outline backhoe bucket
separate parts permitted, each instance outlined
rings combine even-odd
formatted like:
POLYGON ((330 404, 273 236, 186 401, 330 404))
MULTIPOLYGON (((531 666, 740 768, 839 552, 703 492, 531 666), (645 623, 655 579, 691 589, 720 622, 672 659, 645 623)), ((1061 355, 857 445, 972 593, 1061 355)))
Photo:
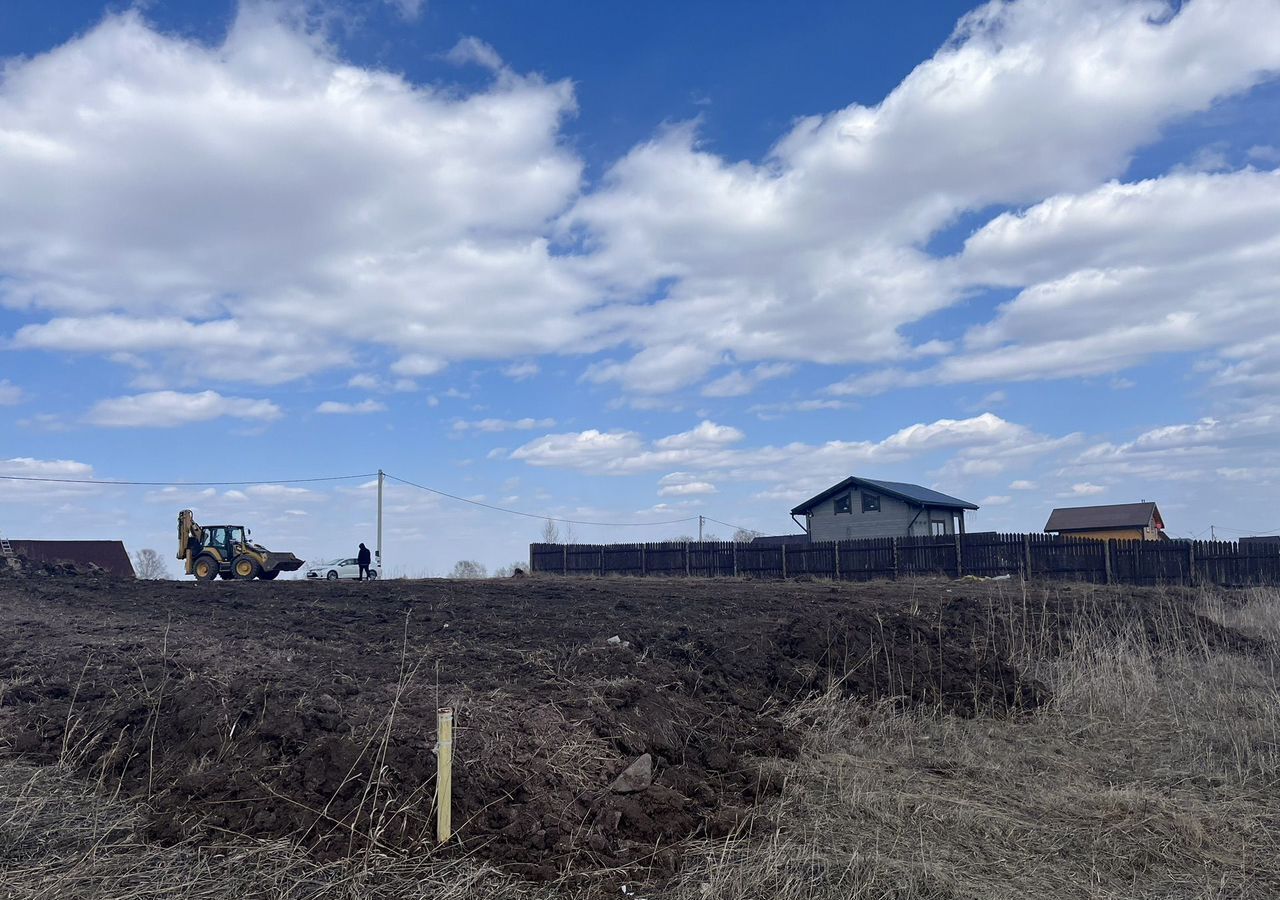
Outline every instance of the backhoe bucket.
POLYGON ((265 555, 264 571, 294 571, 302 567, 304 560, 298 558, 292 553, 287 552, 281 553, 268 551, 265 555))

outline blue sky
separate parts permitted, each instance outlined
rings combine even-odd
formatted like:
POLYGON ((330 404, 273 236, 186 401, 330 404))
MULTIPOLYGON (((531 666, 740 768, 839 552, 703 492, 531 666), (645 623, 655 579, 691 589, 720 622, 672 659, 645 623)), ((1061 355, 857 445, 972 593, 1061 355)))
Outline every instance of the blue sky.
MULTIPOLYGON (((137 3, 8 1, 0 19, 0 474, 93 480, 270 482, 217 488, 0 482, 0 530, 13 537, 117 537, 170 554, 176 509, 192 505, 201 521, 245 521, 262 541, 315 560, 373 539, 373 492, 368 479, 290 484, 286 480, 385 471, 450 493, 539 515, 642 527, 574 525, 578 541, 662 539, 696 531, 696 515, 771 533, 793 529, 786 510, 847 474, 918 482, 981 504, 971 528, 1038 531, 1054 506, 1156 499, 1175 536, 1280 532, 1280 44, 1280 9, 1273 0, 955 4, 496 4, 401 0, 137 3)), ((442 574, 463 557, 495 565, 522 558, 541 524, 391 483, 386 524, 388 567, 407 574, 442 574)))

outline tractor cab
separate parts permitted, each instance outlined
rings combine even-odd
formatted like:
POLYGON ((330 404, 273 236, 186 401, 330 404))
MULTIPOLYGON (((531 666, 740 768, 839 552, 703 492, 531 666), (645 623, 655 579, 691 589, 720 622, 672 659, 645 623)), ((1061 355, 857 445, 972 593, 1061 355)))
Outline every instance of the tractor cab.
POLYGON ((247 531, 243 526, 223 525, 203 526, 204 535, 201 544, 201 550, 205 552, 211 552, 218 556, 220 561, 229 561, 239 554, 247 544, 247 531))

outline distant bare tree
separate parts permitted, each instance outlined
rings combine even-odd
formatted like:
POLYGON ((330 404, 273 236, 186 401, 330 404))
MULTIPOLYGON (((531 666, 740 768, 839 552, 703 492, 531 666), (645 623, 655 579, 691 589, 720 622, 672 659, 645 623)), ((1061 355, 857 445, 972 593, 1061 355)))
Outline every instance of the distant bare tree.
POLYGON ((559 529, 555 521, 548 519, 545 522, 540 535, 542 543, 551 544, 557 544, 561 542, 561 537, 559 529))
POLYGON ((563 524, 562 537, 563 543, 568 544, 576 544, 576 535, 572 523, 564 522, 563 524))
POLYGON ((153 549, 147 548, 136 552, 134 559, 134 567, 137 578, 147 580, 162 580, 171 578, 170 571, 158 552, 153 549))
MULTIPOLYGON (((699 539, 696 535, 684 534, 671 539, 677 543, 698 543, 699 539)), ((704 542, 717 542, 721 539, 713 533, 705 530, 701 540, 704 542)))
POLYGON ((461 579, 477 579, 487 577, 487 569, 482 563, 472 560, 462 560, 455 563, 455 565, 449 576, 450 578, 461 579))
POLYGON ((528 563, 524 561, 517 561, 505 566, 501 566, 494 570, 493 577, 500 578, 511 577, 517 569, 527 572, 529 568, 528 563))
POLYGON ((755 538, 761 536, 761 532, 743 528, 738 528, 734 534, 732 540, 738 543, 748 543, 755 538))

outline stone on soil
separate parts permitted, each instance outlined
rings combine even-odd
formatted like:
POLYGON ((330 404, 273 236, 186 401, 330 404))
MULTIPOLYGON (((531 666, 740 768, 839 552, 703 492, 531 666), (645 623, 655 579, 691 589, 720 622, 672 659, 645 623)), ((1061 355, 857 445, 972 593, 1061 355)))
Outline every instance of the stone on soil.
POLYGON ((611 792, 623 794, 639 792, 645 790, 652 784, 653 776, 652 756, 646 752, 630 764, 613 782, 610 786, 611 792))

